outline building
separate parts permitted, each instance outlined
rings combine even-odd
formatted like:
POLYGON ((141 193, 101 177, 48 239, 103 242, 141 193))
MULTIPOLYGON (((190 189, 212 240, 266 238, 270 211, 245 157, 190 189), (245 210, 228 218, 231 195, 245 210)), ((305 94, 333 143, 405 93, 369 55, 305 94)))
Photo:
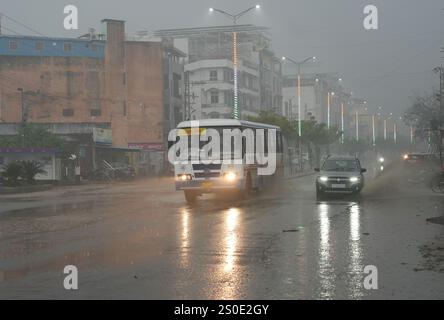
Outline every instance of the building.
POLYGON ((178 59, 184 55, 170 45, 159 41, 146 41, 130 40, 125 38, 125 21, 106 19, 102 22, 103 33, 99 34, 90 33, 79 38, 54 38, 0 35, 0 125, 29 122, 45 124, 49 129, 59 128, 70 142, 77 145, 75 152, 81 157, 92 155, 88 165, 82 166, 82 175, 86 175, 100 163, 100 153, 108 161, 129 161, 127 154, 139 149, 140 159, 136 162, 144 171, 159 172, 164 164, 166 146, 165 133, 182 117, 183 103, 181 97, 183 82, 183 63, 178 59))
MULTIPOLYGON (((349 130, 351 109, 350 104, 351 94, 344 89, 337 78, 329 74, 303 74, 301 77, 301 94, 300 98, 301 104, 301 120, 313 120, 322 123, 328 123, 332 126, 342 127, 342 122, 344 122, 344 130, 349 130), (327 112, 330 104, 330 114, 327 112)), ((290 119, 298 119, 299 116, 297 75, 285 75, 283 82, 283 105, 282 114, 290 119)))
POLYGON ((260 111, 280 111, 282 107, 282 73, 280 60, 275 57, 271 47, 271 40, 264 35, 264 28, 247 25, 223 26, 217 27, 161 30, 154 33, 163 38, 187 38, 187 44, 188 61, 185 67, 185 96, 188 101, 185 116, 188 119, 217 118, 233 118, 234 92, 233 37, 233 30, 239 30, 236 34, 238 53, 238 101, 242 117, 257 116, 260 111))

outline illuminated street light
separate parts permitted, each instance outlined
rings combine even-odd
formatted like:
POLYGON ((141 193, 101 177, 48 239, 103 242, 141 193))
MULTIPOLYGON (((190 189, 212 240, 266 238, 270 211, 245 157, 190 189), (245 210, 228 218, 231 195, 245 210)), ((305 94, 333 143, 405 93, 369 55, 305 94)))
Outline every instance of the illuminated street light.
POLYGON ((300 137, 302 136, 301 123, 302 119, 301 114, 301 66, 306 63, 310 61, 315 61, 316 57, 315 56, 309 57, 299 62, 291 58, 290 58, 283 56, 282 59, 283 61, 287 61, 287 60, 296 65, 298 69, 297 83, 297 87, 298 107, 298 136, 300 137))
MULTIPOLYGON (((234 98, 233 115, 234 119, 240 119, 240 110, 238 102, 238 65, 237 42, 237 33, 233 32, 233 53, 234 85, 234 98)), ((262 7, 258 4, 236 14, 232 14, 220 9, 214 8, 209 9, 210 13, 217 12, 222 14, 227 17, 231 19, 234 25, 236 25, 238 20, 243 16, 254 9, 258 10, 262 7)))

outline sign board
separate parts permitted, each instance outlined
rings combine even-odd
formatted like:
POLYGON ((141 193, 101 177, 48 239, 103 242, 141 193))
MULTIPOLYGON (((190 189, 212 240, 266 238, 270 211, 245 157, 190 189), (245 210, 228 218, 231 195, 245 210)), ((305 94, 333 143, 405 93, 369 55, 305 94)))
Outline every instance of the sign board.
POLYGON ((164 150, 164 146, 163 143, 130 143, 129 142, 128 147, 132 149, 137 149, 145 151, 162 151, 164 150))
POLYGON ((93 141, 98 144, 107 145, 112 145, 112 131, 111 129, 93 128, 93 141))

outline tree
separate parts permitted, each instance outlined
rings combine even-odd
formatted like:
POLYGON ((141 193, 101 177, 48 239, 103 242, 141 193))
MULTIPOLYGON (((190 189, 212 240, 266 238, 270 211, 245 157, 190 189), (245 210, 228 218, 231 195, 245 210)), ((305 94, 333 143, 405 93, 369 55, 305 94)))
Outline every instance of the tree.
POLYGON ((341 135, 341 133, 336 126, 328 128, 325 123, 318 123, 315 121, 312 120, 308 121, 303 121, 301 126, 302 132, 302 141, 307 147, 311 156, 310 160, 314 158, 315 162, 316 166, 319 166, 320 162, 321 154, 321 147, 325 146, 329 147, 333 143, 337 142, 341 135), (313 147, 314 149, 314 157, 313 156, 313 147))
POLYGON ((404 121, 408 126, 412 126, 414 129, 415 137, 425 140, 430 138, 431 145, 436 149, 438 149, 440 145, 440 133, 438 129, 442 126, 442 119, 440 119, 440 103, 435 94, 422 96, 419 95, 415 97, 412 106, 408 109, 404 115, 404 121))
POLYGON ((11 162, 6 165, 2 167, 3 173, 2 171, 2 176, 5 180, 7 185, 12 186, 14 186, 18 184, 18 180, 22 172, 22 167, 20 163, 21 162, 16 161, 15 162, 11 162))
POLYGON ((64 148, 64 143, 63 139, 52 133, 47 130, 43 125, 39 124, 31 123, 19 128, 18 130, 18 134, 13 136, 0 136, 0 147, 46 147, 57 148, 61 153, 64 148))
MULTIPOLYGON (((314 148, 316 155, 315 160, 318 165, 320 161, 321 146, 328 146, 333 143, 337 142, 341 135, 341 133, 336 126, 329 128, 323 123, 318 123, 313 120, 303 120, 301 123, 301 130, 302 134, 300 142, 307 147, 308 153, 311 161, 313 158, 313 153, 312 149, 314 148)), ((289 141, 293 141, 297 148, 299 141, 298 128, 298 121, 290 121, 285 117, 269 112, 261 112, 258 117, 249 117, 248 120, 271 124, 278 126, 281 128, 283 136, 289 141)))
POLYGON ((20 177, 21 177, 29 183, 31 183, 31 184, 35 182, 35 176, 38 174, 45 174, 46 172, 43 168, 43 164, 36 161, 21 161, 20 166, 21 164, 21 170, 20 177))
POLYGON ((297 132, 295 127, 294 122, 289 121, 286 117, 278 115, 272 112, 268 111, 261 111, 258 117, 247 117, 247 120, 257 122, 269 124, 279 126, 281 130, 283 136, 290 140, 295 140, 297 137, 297 132))

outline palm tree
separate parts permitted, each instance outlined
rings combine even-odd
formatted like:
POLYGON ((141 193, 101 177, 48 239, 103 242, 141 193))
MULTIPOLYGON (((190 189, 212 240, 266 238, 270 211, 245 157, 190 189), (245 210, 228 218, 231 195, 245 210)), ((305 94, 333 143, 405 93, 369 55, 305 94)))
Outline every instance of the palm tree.
POLYGON ((22 169, 21 172, 21 177, 27 181, 29 183, 34 183, 35 181, 35 176, 38 174, 44 174, 47 172, 43 169, 44 165, 43 164, 36 161, 22 161, 21 164, 22 169))

